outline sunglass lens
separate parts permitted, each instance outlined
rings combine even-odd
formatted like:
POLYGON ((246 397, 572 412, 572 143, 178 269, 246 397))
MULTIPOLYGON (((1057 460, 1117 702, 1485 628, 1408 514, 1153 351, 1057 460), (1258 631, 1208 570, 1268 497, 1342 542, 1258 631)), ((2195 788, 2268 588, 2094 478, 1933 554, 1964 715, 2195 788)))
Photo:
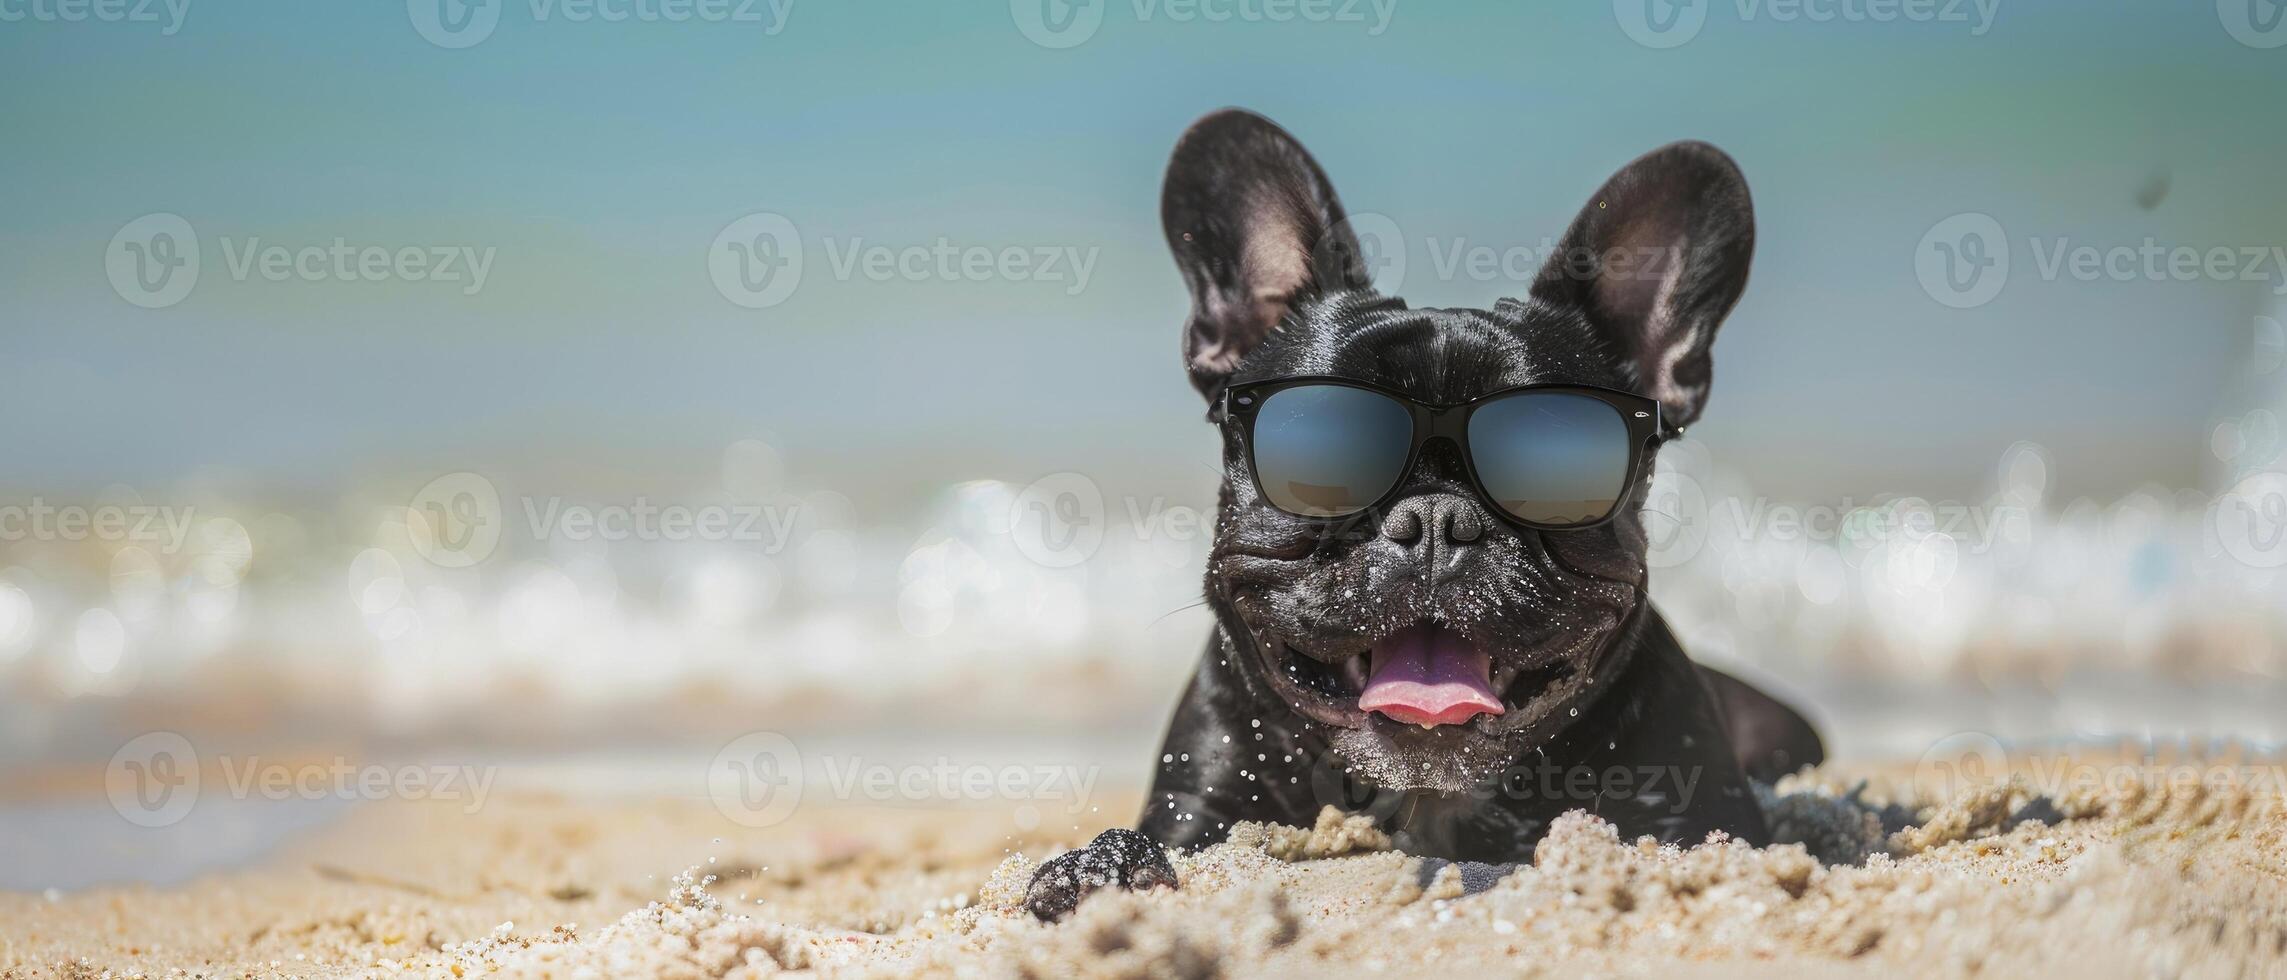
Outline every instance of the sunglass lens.
POLYGON ((1363 389, 1337 385, 1306 385, 1281 389, 1268 396, 1258 410, 1252 430, 1252 454, 1258 482, 1272 505, 1292 514, 1316 517, 1345 516, 1365 509, 1394 487, 1401 477, 1411 447, 1413 416, 1403 405, 1383 395, 1363 389))
POLYGON ((1471 454, 1481 482, 1496 504, 1518 519, 1539 524, 1561 526, 1594 523, 1612 512, 1625 488, 1630 451, 1627 424, 1617 408, 1598 399, 1573 392, 1524 392, 1484 404, 1469 418, 1468 433, 1471 454))

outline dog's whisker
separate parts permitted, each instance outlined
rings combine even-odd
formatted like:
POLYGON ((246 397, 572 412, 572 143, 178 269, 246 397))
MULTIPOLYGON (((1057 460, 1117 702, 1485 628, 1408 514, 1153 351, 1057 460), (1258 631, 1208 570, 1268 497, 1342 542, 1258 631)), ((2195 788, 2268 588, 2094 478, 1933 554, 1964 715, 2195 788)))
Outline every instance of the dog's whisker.
POLYGON ((1208 600, 1203 598, 1198 600, 1178 606, 1154 618, 1149 625, 1155 627, 1169 618, 1186 611, 1208 605, 1208 600))

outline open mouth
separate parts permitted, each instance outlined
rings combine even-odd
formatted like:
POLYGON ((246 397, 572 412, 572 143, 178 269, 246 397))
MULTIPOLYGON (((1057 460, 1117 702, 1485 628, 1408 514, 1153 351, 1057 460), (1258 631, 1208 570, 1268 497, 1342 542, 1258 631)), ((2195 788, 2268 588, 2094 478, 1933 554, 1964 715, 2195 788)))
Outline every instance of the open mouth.
POLYGON ((1430 730, 1471 725, 1487 730, 1513 716, 1573 671, 1568 657, 1534 667, 1499 663, 1489 652, 1467 641, 1458 631, 1426 621, 1406 627, 1362 649, 1349 651, 1310 651, 1266 637, 1265 648, 1275 686, 1298 711, 1326 723, 1357 728, 1382 723, 1430 730))

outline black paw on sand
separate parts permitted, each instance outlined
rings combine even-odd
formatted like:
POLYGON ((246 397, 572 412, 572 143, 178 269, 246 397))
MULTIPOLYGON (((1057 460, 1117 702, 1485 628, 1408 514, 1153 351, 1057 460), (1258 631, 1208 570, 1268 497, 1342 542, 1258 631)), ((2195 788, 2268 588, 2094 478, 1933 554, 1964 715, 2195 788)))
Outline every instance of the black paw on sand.
POLYGON ((1062 854, 1043 863, 1028 884, 1025 905, 1041 921, 1055 922, 1070 914, 1083 898, 1099 889, 1113 885, 1130 890, 1178 887, 1178 878, 1164 850, 1156 841, 1134 830, 1114 829, 1102 832, 1085 847, 1062 854))

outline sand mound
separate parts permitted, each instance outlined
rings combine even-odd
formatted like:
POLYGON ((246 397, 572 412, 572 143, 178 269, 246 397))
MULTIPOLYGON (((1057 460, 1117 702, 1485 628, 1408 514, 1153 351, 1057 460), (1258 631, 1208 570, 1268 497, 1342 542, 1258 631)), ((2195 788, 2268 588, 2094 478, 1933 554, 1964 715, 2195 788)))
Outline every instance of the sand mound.
MULTIPOLYGON (((1008 835, 1005 814, 845 811, 804 815, 809 825, 752 837, 771 846, 660 884, 628 869, 659 866, 664 844, 720 830, 707 816, 655 802, 618 809, 545 800, 475 818, 485 822, 389 838, 402 813, 320 848, 398 865, 395 877, 309 877, 284 869, 219 878, 178 890, 0 897, 0 976, 107 976, 754 977, 793 969, 852 975, 1186 976, 1463 972, 1733 973, 1744 966, 1849 974, 2287 975, 2287 822, 2275 784, 2255 789, 2198 782, 2136 783, 2052 796, 2009 781, 1935 805, 1883 798, 1856 773, 1829 769, 1788 780, 1764 797, 1783 843, 1760 849, 1718 838, 1687 849, 1629 840, 1583 812, 1562 819, 1526 868, 1457 864, 1396 853, 1370 824, 1328 811, 1310 828, 1239 825, 1229 843, 1174 858, 1181 890, 1092 896, 1062 925, 1041 925, 1019 905, 1032 870, 1056 848, 1047 838, 1008 835), (280 911, 298 897, 323 909, 280 911)), ((1075 827, 1054 840, 1084 842, 1096 828, 1075 827)))
POLYGON ((671 895, 588 937, 564 930, 538 936, 497 936, 448 949, 432 971, 463 977, 750 977, 785 969, 896 973, 974 971, 1049 976, 1188 976, 1477 970, 1568 963, 1606 971, 1749 962, 1871 970, 2130 973, 2222 977, 2281 970, 2287 941, 2287 869, 2276 800, 2226 790, 2137 788, 2057 802, 2055 825, 2019 816, 2038 802, 2022 784, 2004 784, 1926 811, 1915 825, 1885 833, 1881 808, 1807 784, 1773 796, 1781 825, 1806 841, 1758 849, 1721 839, 1688 849, 1620 839, 1611 826, 1582 812, 1563 818, 1537 850, 1535 865, 1471 876, 1469 867, 1398 855, 1369 823, 1327 810, 1313 829, 1241 825, 1229 843, 1175 859, 1184 887, 1175 893, 1097 895, 1062 926, 1040 926, 1018 906, 1034 863, 1019 855, 1002 862, 967 909, 887 937, 798 928, 727 911, 686 875, 671 895), (1813 847, 1863 863, 1821 864, 1813 847))

